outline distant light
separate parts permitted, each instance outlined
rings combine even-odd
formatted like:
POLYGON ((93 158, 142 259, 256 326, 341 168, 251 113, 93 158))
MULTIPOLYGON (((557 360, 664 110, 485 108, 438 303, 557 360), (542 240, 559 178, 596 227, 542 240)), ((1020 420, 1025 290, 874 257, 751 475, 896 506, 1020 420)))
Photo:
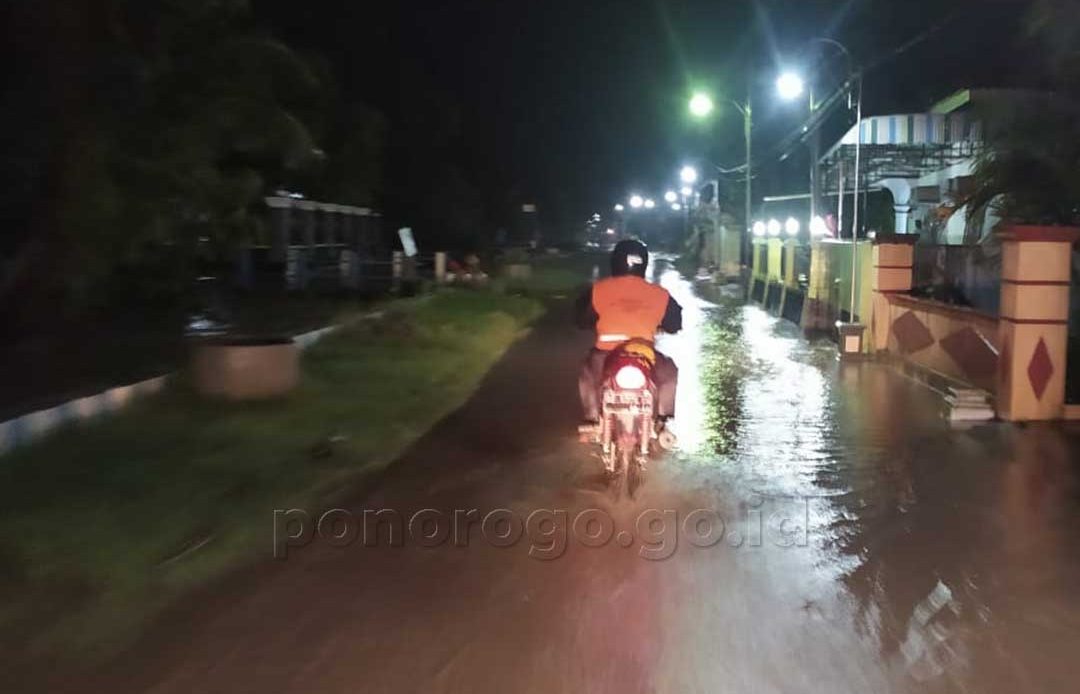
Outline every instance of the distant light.
POLYGON ((781 223, 775 218, 768 221, 767 229, 770 236, 777 236, 781 233, 782 227, 781 223))
POLYGON ((752 227, 753 233, 756 236, 762 237, 766 235, 767 229, 766 224, 762 221, 755 221, 752 227))
POLYGON ((606 234, 610 235, 614 235, 615 234, 615 230, 612 228, 607 228, 606 230, 606 234))
POLYGON ((676 212, 678 212, 682 210, 682 205, 676 202, 671 204, 671 209, 676 212))
POLYGON ((665 201, 669 203, 673 203, 677 201, 678 195, 673 191, 667 191, 664 196, 665 201))
POLYGON ((867 238, 871 240, 875 239, 877 235, 877 231, 871 231, 867 233, 867 238))
POLYGON ((592 219, 595 220, 599 220, 601 219, 601 215, 599 213, 595 213, 592 215, 592 219))
POLYGON ((620 212, 624 211, 625 207, 621 204, 616 204, 614 207, 614 211, 619 212, 620 212))
POLYGON ((644 207, 647 209, 653 209, 655 206, 655 201, 651 199, 646 199, 644 202, 644 207))
POLYGON ((804 90, 804 83, 801 77, 791 72, 785 72, 778 77, 776 84, 777 90, 782 99, 789 101, 796 99, 801 96, 804 90))
POLYGON ((690 166, 684 166, 680 172, 680 178, 683 183, 690 184, 694 184, 698 179, 698 173, 696 169, 690 166))
POLYGON ((799 232, 801 228, 800 222, 793 217, 789 217, 785 222, 784 229, 789 236, 796 236, 799 232))
POLYGON ((683 197, 689 198, 693 193, 693 189, 688 186, 683 186, 680 191, 683 197))
POLYGON ((820 216, 815 216, 810 223, 810 233, 812 237, 823 237, 829 232, 825 220, 820 216))
POLYGON ((693 95, 690 101, 689 106, 691 114, 696 117, 703 118, 709 116, 714 109, 714 104, 712 99, 705 93, 698 92, 693 95))
POLYGON ((629 200, 630 206, 635 209, 641 208, 644 204, 644 199, 639 195, 632 195, 629 200))

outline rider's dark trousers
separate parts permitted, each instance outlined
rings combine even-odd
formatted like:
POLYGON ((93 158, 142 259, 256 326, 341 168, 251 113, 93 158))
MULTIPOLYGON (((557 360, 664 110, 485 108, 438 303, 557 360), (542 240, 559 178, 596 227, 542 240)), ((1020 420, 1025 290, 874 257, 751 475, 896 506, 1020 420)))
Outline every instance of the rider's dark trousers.
MULTIPOLYGON (((600 392, 604 363, 610 352, 593 348, 585 359, 579 378, 579 392, 585 421, 598 421, 600 414, 600 392)), ((665 418, 674 416, 678 370, 673 360, 657 351, 653 376, 657 386, 657 415, 665 418)))

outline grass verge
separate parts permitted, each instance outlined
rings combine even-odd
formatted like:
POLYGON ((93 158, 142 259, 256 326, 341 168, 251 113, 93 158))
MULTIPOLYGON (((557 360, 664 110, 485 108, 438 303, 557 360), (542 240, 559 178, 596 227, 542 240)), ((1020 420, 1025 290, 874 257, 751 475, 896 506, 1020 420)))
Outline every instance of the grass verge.
POLYGON ((271 509, 309 506, 391 462, 407 445, 466 400, 485 372, 543 309, 536 300, 487 292, 447 291, 424 300, 390 303, 384 320, 355 325, 326 338, 303 355, 303 386, 285 399, 252 405, 201 400, 180 383, 161 395, 139 403, 117 416, 68 429, 0 460, 0 633, 9 634, 26 657, 57 654, 85 661, 101 658, 130 642, 151 617, 179 595, 231 569, 268 556, 271 509))
POLYGON ((586 286, 595 271, 599 276, 606 276, 610 262, 609 254, 596 252, 558 256, 537 255, 530 261, 531 273, 529 277, 517 279, 503 278, 497 280, 507 292, 540 297, 556 297, 573 298, 586 286))

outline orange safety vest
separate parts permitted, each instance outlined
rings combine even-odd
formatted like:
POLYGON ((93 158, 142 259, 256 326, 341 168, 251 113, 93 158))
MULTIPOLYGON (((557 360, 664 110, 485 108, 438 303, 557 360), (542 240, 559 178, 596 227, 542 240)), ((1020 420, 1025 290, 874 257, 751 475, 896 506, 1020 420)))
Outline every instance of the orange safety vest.
POLYGON ((634 275, 625 275, 601 280, 594 284, 592 290, 592 306, 598 316, 596 348, 608 352, 632 337, 652 341, 665 314, 670 297, 669 293, 661 287, 634 275))

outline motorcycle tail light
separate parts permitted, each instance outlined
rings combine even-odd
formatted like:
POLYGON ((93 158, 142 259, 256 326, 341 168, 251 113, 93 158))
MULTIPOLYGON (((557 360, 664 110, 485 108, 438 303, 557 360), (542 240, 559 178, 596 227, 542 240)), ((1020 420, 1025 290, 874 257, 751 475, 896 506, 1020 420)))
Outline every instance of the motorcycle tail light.
POLYGON ((643 388, 646 384, 646 377, 643 371, 636 366, 622 366, 616 373, 615 378, 615 383, 619 388, 629 390, 637 390, 643 388))

